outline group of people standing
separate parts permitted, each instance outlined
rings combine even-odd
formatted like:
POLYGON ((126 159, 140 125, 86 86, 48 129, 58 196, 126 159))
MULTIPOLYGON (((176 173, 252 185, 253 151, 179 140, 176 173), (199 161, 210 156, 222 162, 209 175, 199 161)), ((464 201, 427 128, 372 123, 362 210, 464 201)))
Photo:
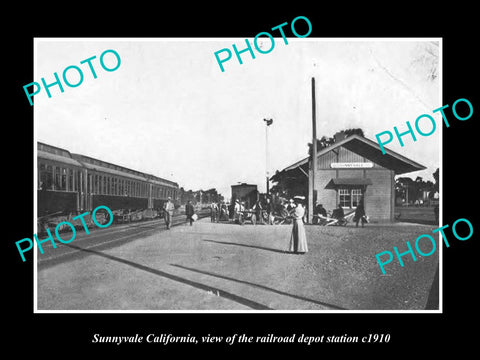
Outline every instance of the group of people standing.
MULTIPOLYGON (((296 196, 285 205, 285 208, 288 212, 288 217, 292 219, 293 225, 288 248, 289 251, 296 254, 304 254, 308 252, 308 248, 304 225, 305 207, 305 197, 301 196, 296 196)), ((252 208, 252 223, 255 224, 257 218, 260 224, 265 224, 264 217, 264 213, 265 215, 267 225, 273 225, 274 214, 274 208, 270 198, 267 198, 265 203, 262 203, 259 199, 252 208)), ((213 202, 210 207, 211 213, 211 222, 218 222, 220 218, 226 209, 230 209, 228 219, 235 219, 236 214, 243 212, 245 209, 245 204, 237 199, 232 206, 228 207, 228 205, 224 203, 218 203, 213 202)))
MULTIPOLYGON (((237 199, 230 204, 223 202, 212 202, 210 205, 210 221, 213 222, 237 220, 241 217, 245 217, 245 202, 237 199)), ((273 215, 273 205, 269 197, 264 202, 257 200, 254 204, 250 212, 251 214, 252 223, 256 226, 256 223, 273 225, 274 216, 273 215)))
MULTIPOLYGON (((305 209, 305 196, 296 196, 284 205, 288 213, 288 218, 292 219, 293 225, 288 248, 289 251, 296 254, 304 254, 308 251, 308 247, 304 225, 305 209)), ((229 206, 223 202, 216 203, 212 202, 210 207, 211 213, 211 222, 219 222, 220 218, 235 219, 235 215, 244 211, 246 207, 237 199, 233 206, 229 206)), ((267 224, 273 225, 274 212, 274 208, 269 197, 264 205, 259 199, 252 208, 253 212, 252 216, 259 220, 260 223, 264 224, 264 214, 267 214, 267 224)), ((363 225, 368 221, 365 212, 363 195, 356 209, 354 219, 358 227, 359 221, 363 225)), ((170 198, 163 206, 166 228, 170 229, 173 215, 174 205, 170 198)), ((185 206, 185 214, 188 221, 192 227, 194 221, 195 209, 189 200, 185 206)), ((317 204, 314 213, 321 216, 326 217, 328 213, 321 204, 317 204)))
MULTIPOLYGON (((244 212, 246 209, 245 202, 244 202, 237 199, 231 204, 223 202, 212 202, 210 206, 211 216, 211 222, 218 222, 223 220, 228 221, 237 219, 241 216, 245 216, 244 212)), ((265 224, 265 218, 267 219, 266 223, 272 225, 273 225, 273 207, 270 198, 266 198, 266 203, 262 203, 260 200, 256 201, 252 208, 252 223, 256 224, 257 220, 260 224, 265 224)))
MULTIPOLYGON (((366 214, 364 203, 364 195, 362 195, 356 207, 354 215, 353 220, 356 224, 357 228, 360 222, 363 228, 366 222, 368 224, 368 217, 366 214)), ((313 212, 313 224, 325 225, 329 217, 327 211, 323 206, 323 205, 317 202, 313 212)), ((345 216, 345 214, 342 206, 339 204, 337 208, 332 211, 331 218, 336 219, 342 220, 345 216)))

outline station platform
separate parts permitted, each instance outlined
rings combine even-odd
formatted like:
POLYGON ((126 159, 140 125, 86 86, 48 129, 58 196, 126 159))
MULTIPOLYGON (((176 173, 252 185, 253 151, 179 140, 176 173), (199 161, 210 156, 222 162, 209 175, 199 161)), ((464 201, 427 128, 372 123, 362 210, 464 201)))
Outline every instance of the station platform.
POLYGON ((37 312, 58 310, 85 311, 281 311, 291 312, 304 311, 388 310, 395 311, 425 309, 438 263, 438 252, 428 257, 418 257, 415 263, 410 257, 404 256, 405 267, 393 262, 386 266, 386 275, 382 274, 375 257, 379 252, 404 245, 406 240, 414 241, 420 234, 432 232, 433 226, 397 223, 389 224, 368 224, 365 228, 341 227, 305 226, 309 251, 304 256, 287 252, 292 226, 288 225, 241 225, 230 223, 211 223, 209 218, 203 218, 191 226, 184 224, 165 230, 163 224, 111 248, 82 247, 81 243, 75 245, 78 255, 50 266, 37 268, 37 312))

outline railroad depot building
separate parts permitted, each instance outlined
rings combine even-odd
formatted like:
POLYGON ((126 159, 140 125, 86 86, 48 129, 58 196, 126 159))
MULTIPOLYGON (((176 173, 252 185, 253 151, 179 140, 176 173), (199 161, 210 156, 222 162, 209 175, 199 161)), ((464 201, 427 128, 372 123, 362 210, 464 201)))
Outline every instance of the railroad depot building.
POLYGON ((363 194, 365 211, 372 222, 388 222, 394 220, 395 202, 395 176, 425 169, 425 167, 389 149, 385 149, 387 154, 383 155, 377 143, 367 138, 357 135, 352 135, 348 137, 341 133, 336 133, 334 144, 318 151, 316 156, 317 170, 312 179, 312 173, 309 157, 289 166, 271 177, 271 181, 278 181, 282 178, 295 179, 303 182, 308 200, 308 209, 310 213, 316 203, 322 204, 325 209, 332 210, 341 206, 344 210, 345 215, 355 210, 363 194))

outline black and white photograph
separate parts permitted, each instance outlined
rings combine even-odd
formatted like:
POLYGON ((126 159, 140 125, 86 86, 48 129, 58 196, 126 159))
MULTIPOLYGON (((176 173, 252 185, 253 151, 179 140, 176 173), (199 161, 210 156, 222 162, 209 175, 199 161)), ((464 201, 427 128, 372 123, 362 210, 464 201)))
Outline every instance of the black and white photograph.
POLYGON ((372 39, 336 39, 257 37, 248 48, 244 39, 35 39, 36 79, 42 78, 43 89, 35 96, 37 238, 46 240, 36 252, 36 311, 286 311, 434 311, 440 309, 438 240, 418 243, 418 249, 393 258, 395 246, 400 254, 408 250, 406 239, 413 245, 417 236, 439 227, 441 132, 442 113, 433 111, 441 106, 441 38, 372 39), (231 60, 220 62, 233 52, 231 60), (55 84, 55 71, 61 79, 55 84))
POLYGON ((134 4, 111 3, 54 5, 50 3, 22 4, 23 10, 6 10, 3 68, 7 81, 3 88, 5 110, 3 171, 4 187, 4 271, 5 351, 21 357, 31 347, 33 356, 53 358, 70 356, 176 358, 186 354, 200 358, 224 358, 229 355, 334 357, 405 354, 415 358, 437 356, 453 349, 461 356, 475 349, 476 333, 474 326, 478 232, 476 181, 478 94, 476 86, 475 8, 461 3, 444 5, 349 3, 243 4, 183 3, 179 6, 138 2, 134 4))

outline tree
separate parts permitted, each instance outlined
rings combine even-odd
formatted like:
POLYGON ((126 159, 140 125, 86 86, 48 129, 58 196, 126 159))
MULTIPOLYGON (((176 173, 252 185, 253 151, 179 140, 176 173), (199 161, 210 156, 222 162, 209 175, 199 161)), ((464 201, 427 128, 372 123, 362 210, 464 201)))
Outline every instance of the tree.
POLYGON ((291 171, 281 173, 277 171, 275 175, 276 175, 276 181, 274 185, 270 188, 270 193, 283 198, 289 199, 294 197, 298 195, 308 197, 308 178, 303 174, 298 171, 291 170, 291 171))
POLYGON ((424 194, 428 192, 428 198, 431 199, 434 193, 434 183, 430 181, 424 181, 422 177, 419 176, 414 180, 408 177, 400 177, 395 180, 395 191, 396 199, 401 199, 407 203, 414 203, 418 200, 424 200, 424 194))
MULTIPOLYGON (((319 139, 317 137, 317 151, 319 151, 329 146, 333 145, 336 141, 336 137, 335 135, 340 135, 340 138, 346 138, 353 135, 358 135, 362 137, 364 137, 364 133, 362 129, 360 128, 349 128, 351 129, 346 129, 339 132, 334 135, 333 137, 329 137, 323 136, 319 139)), ((312 143, 308 143, 308 153, 311 158, 312 152, 312 143)))
POLYGON ((437 168, 435 172, 432 174, 435 181, 433 189, 435 192, 439 192, 439 168, 437 168))

